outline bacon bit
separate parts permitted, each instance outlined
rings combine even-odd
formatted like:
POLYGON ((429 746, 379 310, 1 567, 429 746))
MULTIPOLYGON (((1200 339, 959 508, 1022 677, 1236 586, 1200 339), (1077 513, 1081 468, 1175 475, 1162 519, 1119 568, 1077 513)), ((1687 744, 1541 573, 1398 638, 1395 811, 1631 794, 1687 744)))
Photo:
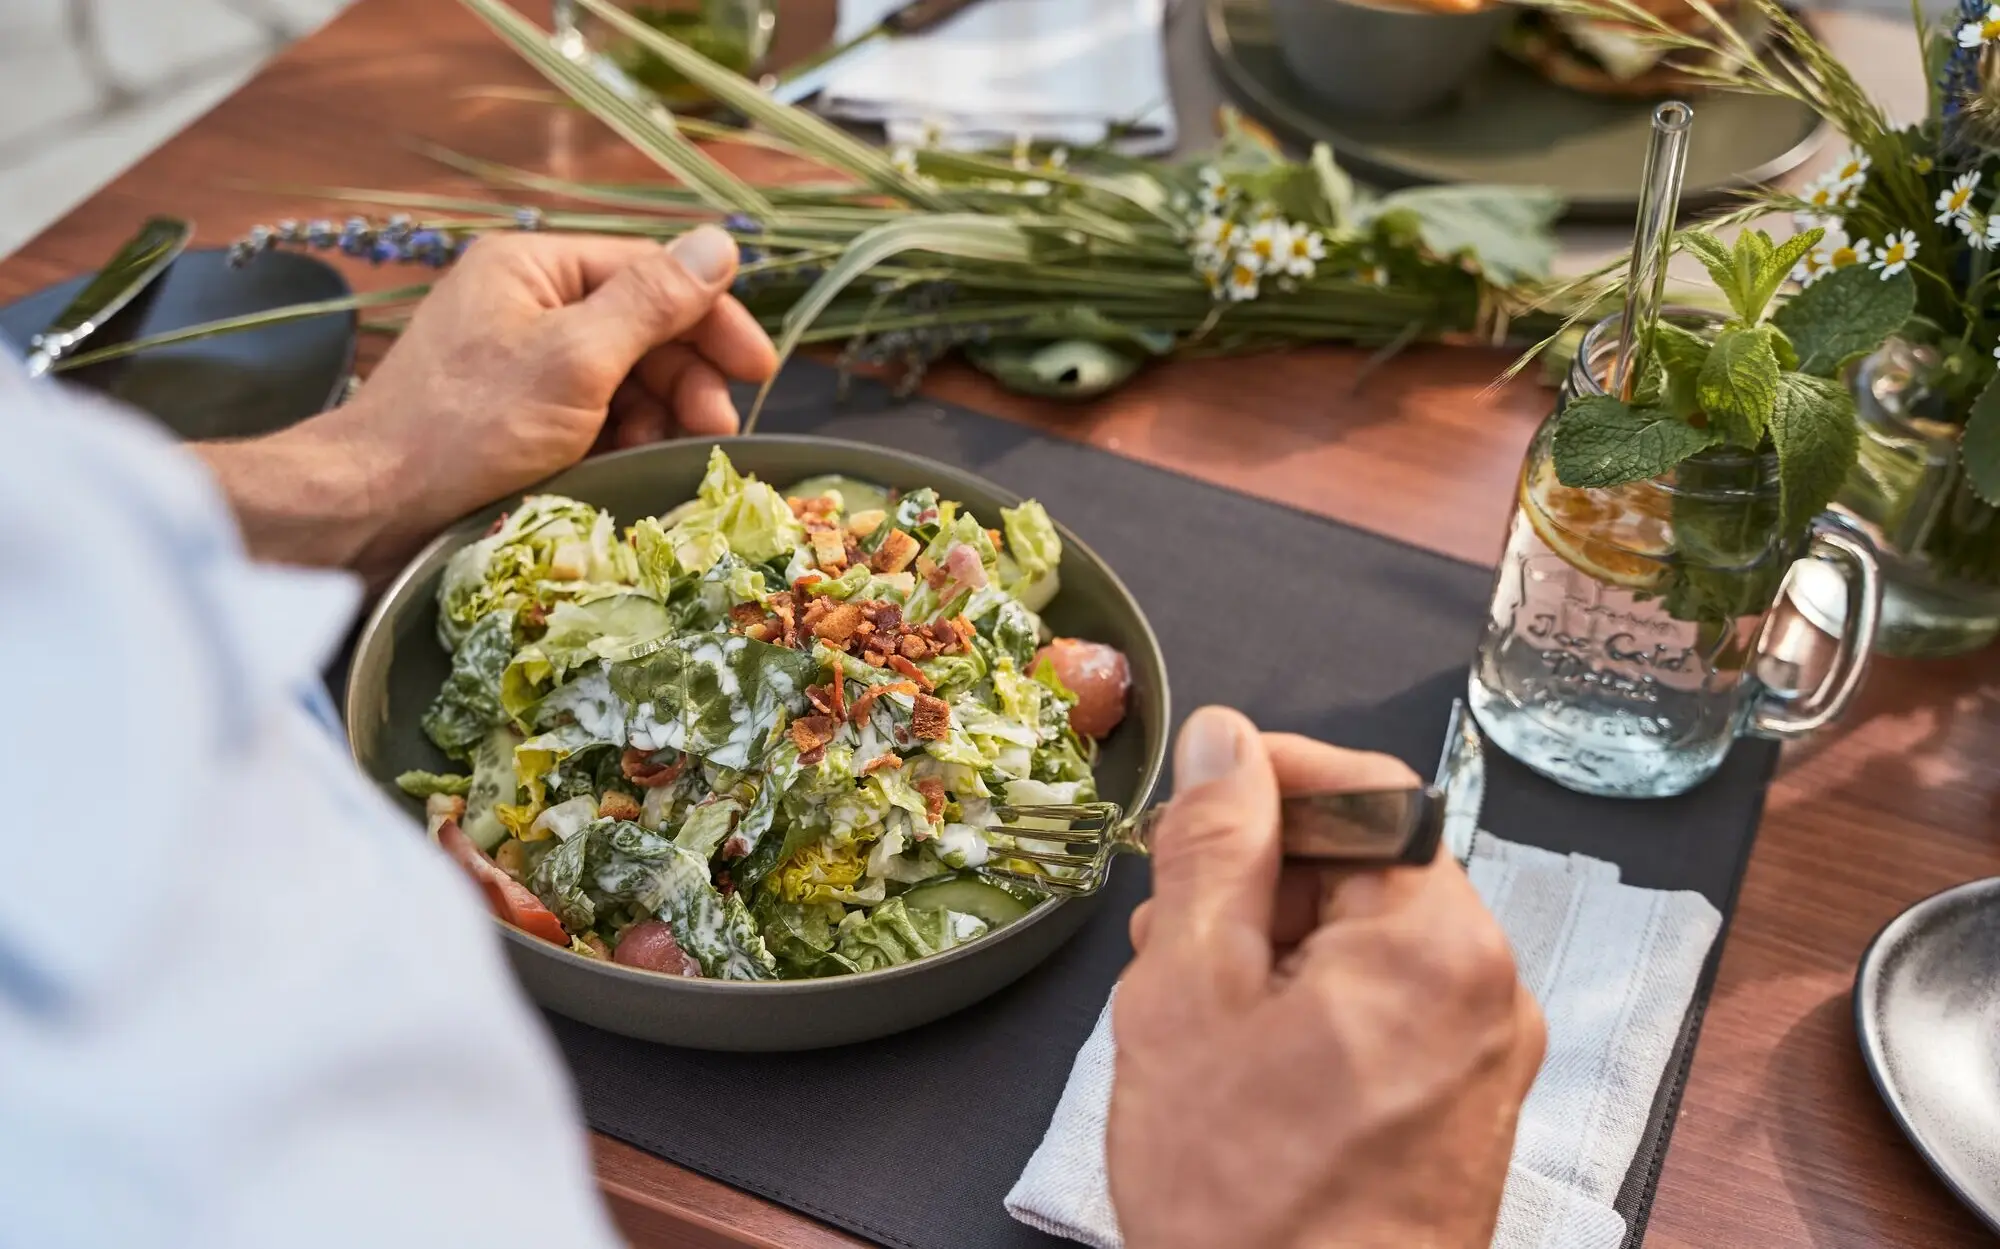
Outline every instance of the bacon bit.
POLYGON ((868 665, 878 669, 885 666, 888 658, 888 653, 871 649, 864 653, 863 658, 868 665))
POLYGON ((970 620, 961 614, 953 618, 950 623, 953 630, 957 635, 961 646, 970 647, 972 641, 976 634, 976 629, 970 620))
POLYGON ((803 752, 799 758, 800 765, 809 767, 818 765, 826 758, 827 748, 823 746, 819 746, 809 751, 803 752))
POLYGON ((915 524, 925 524, 938 520, 939 512, 935 506, 922 510, 915 518, 915 524))
POLYGON ((599 798, 598 818, 632 821, 638 820, 642 812, 640 804, 629 795, 615 790, 606 792, 599 798))
POLYGON ((740 858, 750 852, 750 842, 740 834, 732 834, 723 843, 721 847, 721 854, 727 858, 740 858))
POLYGON ((929 740, 946 740, 949 736, 950 720, 948 704, 933 695, 920 693, 916 697, 911 729, 918 738, 929 740))
POLYGON ((946 792, 944 782, 938 777, 928 777, 915 781, 913 787, 925 798, 928 818, 934 823, 942 817, 946 802, 946 792))
POLYGON ((877 629, 890 633, 900 632, 904 626, 902 611, 900 605, 882 600, 871 600, 862 604, 864 615, 877 629))
POLYGON ((1003 532, 999 529, 988 529, 985 531, 996 550, 1003 549, 1004 543, 1003 532))
POLYGON ((902 530, 892 530, 885 538, 870 561, 871 570, 884 574, 900 572, 909 567, 911 561, 917 557, 921 549, 921 543, 902 530))
POLYGON ((838 721, 844 719, 845 704, 844 676, 837 663, 830 682, 831 703, 830 714, 838 721))
POLYGON ((825 686, 814 685, 807 688, 806 694, 810 703, 819 711, 828 715, 834 715, 831 697, 825 686))
POLYGON ((689 756, 683 755, 670 765, 655 764, 647 752, 630 747, 623 751, 620 761, 620 769, 623 776, 634 784, 644 788, 659 788, 671 784, 678 779, 687 765, 689 756))
POLYGON ((829 573, 837 576, 848 562, 847 545, 841 533, 829 527, 810 534, 810 542, 817 565, 829 573))
POLYGON ((934 690, 934 685, 911 660, 901 655, 892 655, 887 665, 916 684, 920 692, 928 694, 934 690))
POLYGON ((498 533, 503 528, 507 521, 509 516, 508 512, 502 512, 492 523, 486 532, 486 536, 491 536, 498 533))
POLYGON ((537 629, 542 628, 546 625, 548 613, 546 608, 539 604, 531 604, 523 614, 523 625, 530 629, 537 629))
POLYGON ((843 551, 846 564, 850 566, 866 564, 866 557, 860 547, 852 541, 848 541, 844 545, 843 551))
POLYGON ((921 692, 916 684, 905 681, 897 681, 872 687, 863 692, 849 710, 849 720, 858 724, 865 719, 872 704, 879 698, 892 693, 919 695, 921 692))
POLYGON ((778 640, 781 636, 778 626, 771 623, 759 623, 750 626, 744 630, 743 635, 759 642, 772 643, 778 640))
POLYGON ((802 756, 823 747, 832 741, 837 731, 837 722, 827 715, 814 715, 801 718, 792 722, 789 731, 802 756))
POLYGON ((809 571, 793 582, 791 590, 795 600, 811 597, 808 588, 824 579, 821 573, 809 571))
POLYGON ((834 608, 835 600, 819 598, 809 602, 799 623, 800 627, 810 632, 834 608))
POLYGON ((886 752, 864 764, 861 770, 864 775, 872 773, 879 770, 900 769, 903 765, 901 758, 892 753, 886 752))
POLYGON ((864 618, 861 608, 853 602, 841 602, 827 611, 819 621, 811 626, 813 635, 836 646, 844 644, 855 635, 856 628, 864 618))
POLYGON ((763 609, 753 602, 746 602, 732 606, 729 611, 729 617, 732 623, 744 628, 764 622, 766 618, 763 609))
POLYGON ((717 889, 725 898, 736 891, 736 886, 729 871, 725 868, 717 871, 714 876, 714 882, 717 889))

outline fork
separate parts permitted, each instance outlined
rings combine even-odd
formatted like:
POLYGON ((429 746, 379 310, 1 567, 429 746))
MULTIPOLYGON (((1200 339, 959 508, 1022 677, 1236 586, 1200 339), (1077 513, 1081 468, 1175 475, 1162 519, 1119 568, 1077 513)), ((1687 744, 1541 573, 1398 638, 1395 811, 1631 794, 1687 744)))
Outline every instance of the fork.
MULTIPOLYGON (((1483 788, 1483 763, 1477 733, 1461 700, 1454 701, 1437 776, 1430 786, 1335 794, 1298 795, 1280 800, 1282 846, 1286 860, 1360 866, 1429 863, 1450 831, 1455 855, 1468 858, 1483 788)), ((1148 854, 1149 834, 1165 809, 1130 817, 1114 802, 994 806, 995 822, 986 825, 992 857, 978 871, 1070 897, 1097 893, 1107 882, 1113 857, 1122 852, 1148 854)))

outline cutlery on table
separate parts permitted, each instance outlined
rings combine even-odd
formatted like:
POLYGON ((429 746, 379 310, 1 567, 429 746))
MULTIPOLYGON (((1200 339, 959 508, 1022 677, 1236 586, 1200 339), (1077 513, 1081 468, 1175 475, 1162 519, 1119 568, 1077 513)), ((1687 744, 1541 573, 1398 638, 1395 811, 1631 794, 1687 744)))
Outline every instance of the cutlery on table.
POLYGON ((29 340, 26 367, 29 377, 43 376, 127 305, 173 263, 190 241, 193 226, 177 218, 153 217, 133 236, 50 324, 29 340))
POLYGON ((796 104, 822 91, 835 71, 879 49, 891 39, 924 33, 970 6, 976 0, 911 0, 887 14, 874 26, 854 37, 829 47, 779 76, 767 76, 762 84, 775 101, 787 105, 796 104))
MULTIPOLYGON (((1281 801, 1282 849, 1287 860, 1357 866, 1430 863, 1442 840, 1460 860, 1468 859, 1483 799, 1484 771, 1479 735, 1461 700, 1454 702, 1437 775, 1430 785, 1403 789, 1287 797, 1281 801)), ((1117 803, 1100 802, 1068 805, 994 806, 994 820, 984 831, 1012 838, 1014 845, 993 845, 991 862, 979 871, 1064 895, 1094 894, 1107 882, 1112 858, 1119 852, 1147 853, 1147 834, 1165 807, 1129 819, 1117 803), (1053 875, 1005 867, 1010 858, 1057 870, 1053 875)))

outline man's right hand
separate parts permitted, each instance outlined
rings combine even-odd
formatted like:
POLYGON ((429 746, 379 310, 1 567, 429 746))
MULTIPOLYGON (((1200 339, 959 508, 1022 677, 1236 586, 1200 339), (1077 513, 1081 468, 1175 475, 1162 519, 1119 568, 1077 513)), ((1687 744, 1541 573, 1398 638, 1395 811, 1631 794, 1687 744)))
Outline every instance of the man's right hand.
POLYGON ((1192 716, 1177 745, 1177 793, 1154 838, 1154 897, 1134 917, 1135 958, 1115 999, 1116 1073, 1106 1140, 1111 1190, 1128 1249, 1332 1249, 1485 1249, 1493 1233, 1520 1107, 1540 1065, 1546 1035, 1538 1007, 1517 976, 1504 936, 1455 862, 1443 855, 1429 867, 1341 873, 1280 869, 1280 794, 1378 789, 1416 782, 1400 762, 1285 735, 1262 736, 1237 712, 1208 707, 1192 716))

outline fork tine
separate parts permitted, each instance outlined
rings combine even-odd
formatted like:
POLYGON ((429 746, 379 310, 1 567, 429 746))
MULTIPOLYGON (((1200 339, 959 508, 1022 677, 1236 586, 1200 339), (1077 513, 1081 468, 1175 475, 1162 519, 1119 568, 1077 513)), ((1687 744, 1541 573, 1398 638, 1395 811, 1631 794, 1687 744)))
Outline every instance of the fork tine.
POLYGON ((1019 846, 1005 847, 994 846, 990 848, 994 855, 1005 858, 1016 858, 1052 866, 1073 867, 1090 867, 1098 862, 1097 856, 1072 854, 1024 848, 1019 846))
POLYGON ((1072 895, 1086 894, 1094 891, 1101 882, 1096 878, 1089 876, 1078 878, 1060 878, 1019 871, 1000 866, 989 865, 976 869, 986 875, 1003 877, 1028 884, 1045 892, 1072 895))

